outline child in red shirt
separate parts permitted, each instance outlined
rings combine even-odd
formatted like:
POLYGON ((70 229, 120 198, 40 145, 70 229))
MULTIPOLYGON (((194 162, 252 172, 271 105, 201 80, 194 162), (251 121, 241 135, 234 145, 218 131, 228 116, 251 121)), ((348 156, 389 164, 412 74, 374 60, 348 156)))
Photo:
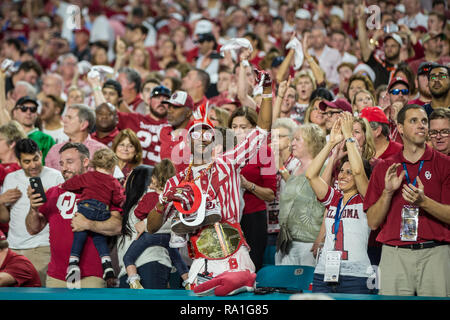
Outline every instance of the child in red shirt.
MULTIPOLYGON (((118 160, 116 155, 112 150, 105 148, 95 152, 91 161, 94 170, 73 177, 61 185, 62 189, 76 193, 81 194, 77 208, 79 213, 83 214, 87 219, 94 221, 104 221, 110 218, 110 210, 121 211, 121 207, 124 197, 123 189, 118 180, 113 177, 113 173, 118 160)), ((80 279, 80 275, 79 260, 88 234, 88 230, 79 232, 74 232, 74 236, 72 246, 66 277, 66 281, 70 281, 80 279)), ((109 250, 105 236, 94 232, 89 232, 98 251, 102 262, 102 266, 104 271, 103 278, 107 280, 115 277, 113 269, 109 250)))
POLYGON ((143 232, 142 224, 146 224, 144 220, 153 209, 159 201, 159 195, 162 191, 168 179, 175 175, 176 170, 172 163, 169 159, 163 159, 160 163, 156 164, 153 170, 148 192, 142 197, 133 213, 140 222, 135 224, 135 228, 138 233, 138 238, 132 242, 123 258, 124 264, 128 275, 127 282, 132 289, 143 289, 135 263, 137 259, 143 252, 147 248, 151 246, 162 246, 167 249, 172 263, 183 280, 187 280, 188 276, 188 268, 186 264, 183 260, 177 247, 171 241, 171 233, 155 233, 151 234, 147 232, 143 232))

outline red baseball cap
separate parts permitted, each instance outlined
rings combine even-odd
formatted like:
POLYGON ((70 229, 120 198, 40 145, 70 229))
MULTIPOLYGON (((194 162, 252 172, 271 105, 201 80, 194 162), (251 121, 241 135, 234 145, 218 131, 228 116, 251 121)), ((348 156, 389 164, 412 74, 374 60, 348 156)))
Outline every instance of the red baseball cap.
POLYGON ((7 239, 5 235, 1 229, 0 231, 0 241, 5 240, 7 239))
POLYGON ((393 86, 398 83, 402 83, 404 84, 408 87, 408 91, 410 87, 408 81, 408 80, 402 77, 395 77, 393 78, 392 78, 388 86, 388 91, 390 91, 393 86))
POLYGON ((379 107, 373 106, 375 107, 366 107, 362 109, 359 116, 368 120, 368 122, 376 122, 389 124, 389 119, 388 121, 387 117, 381 108, 379 107))
POLYGON ((194 103, 192 97, 187 94, 187 92, 183 91, 178 91, 174 93, 173 93, 169 100, 164 100, 163 103, 167 103, 177 107, 186 107, 192 110, 196 109, 195 108, 194 103))
POLYGON ((351 105, 346 99, 340 98, 341 99, 336 99, 332 101, 324 100, 322 100, 319 104, 319 108, 323 111, 325 111, 326 108, 329 107, 342 110, 342 111, 346 111, 352 113, 352 109, 351 105))

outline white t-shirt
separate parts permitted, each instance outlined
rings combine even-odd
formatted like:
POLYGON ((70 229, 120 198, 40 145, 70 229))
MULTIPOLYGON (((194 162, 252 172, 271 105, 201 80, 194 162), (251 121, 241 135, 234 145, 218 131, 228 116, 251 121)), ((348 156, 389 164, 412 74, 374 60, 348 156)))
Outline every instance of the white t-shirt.
POLYGON ((56 142, 56 144, 68 141, 69 139, 69 138, 64 132, 64 127, 61 127, 61 128, 54 130, 48 130, 44 128, 43 131, 45 133, 51 136, 56 142))
MULTIPOLYGON (((13 249, 30 249, 42 246, 49 246, 49 228, 48 223, 46 226, 41 232, 35 235, 30 235, 26 229, 25 220, 30 208, 30 201, 27 195, 27 189, 30 184, 29 177, 25 175, 25 173, 22 169, 8 174, 5 179, 2 192, 3 193, 11 189, 17 188, 22 192, 22 196, 15 204, 10 207, 10 216, 8 238, 9 247, 13 249)), ((40 177, 45 190, 64 182, 64 178, 59 171, 48 167, 43 167, 40 177)))
POLYGON ((342 203, 340 210, 343 210, 335 242, 334 228, 336 211, 339 200, 342 196, 342 192, 330 187, 324 199, 318 199, 324 204, 328 210, 325 221, 326 235, 324 246, 321 253, 314 273, 325 274, 325 252, 333 250, 337 250, 343 252, 342 257, 340 271, 340 275, 362 277, 368 277, 372 275, 373 271, 367 252, 367 247, 370 231, 367 221, 366 213, 363 210, 363 198, 358 194, 350 200, 348 204, 342 203))

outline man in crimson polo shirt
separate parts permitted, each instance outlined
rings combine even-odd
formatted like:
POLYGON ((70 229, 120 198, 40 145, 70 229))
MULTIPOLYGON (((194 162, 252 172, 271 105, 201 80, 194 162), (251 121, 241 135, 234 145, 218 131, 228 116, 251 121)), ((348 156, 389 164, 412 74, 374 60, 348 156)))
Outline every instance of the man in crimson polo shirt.
MULTIPOLYGON (((27 190, 30 198, 30 209, 25 221, 28 232, 33 235, 43 229, 49 223, 50 233, 49 237, 50 243, 51 258, 48 266, 46 287, 64 288, 69 285, 65 280, 73 239, 73 232, 88 230, 108 236, 118 235, 121 231, 122 219, 118 211, 111 211, 111 217, 104 221, 91 221, 76 212, 76 205, 80 196, 64 190, 59 185, 46 190, 47 201, 43 204, 38 195, 31 195, 31 189, 27 190)), ((85 288, 100 288, 106 286, 103 276, 103 271, 101 261, 91 237, 88 237, 80 259, 81 279, 69 279, 71 284, 85 288)), ((59 150, 61 167, 61 172, 65 180, 87 171, 89 164, 89 151, 86 146, 80 143, 74 143, 68 142, 59 150)))
POLYGON ((402 145, 396 142, 389 139, 390 130, 389 127, 389 121, 383 111, 378 107, 366 107, 361 110, 360 117, 366 118, 370 125, 373 133, 375 143, 376 153, 375 158, 381 159, 385 159, 396 153, 400 152, 402 149, 402 145))
POLYGON ((128 128, 134 131, 140 140, 143 151, 143 164, 152 165, 159 163, 162 158, 160 157, 161 147, 161 133, 164 128, 169 126, 167 121, 168 107, 163 101, 170 97, 170 90, 163 86, 156 86, 152 91, 149 102, 150 112, 149 114, 145 115, 137 113, 130 113, 118 112, 118 129, 121 130, 128 128))
POLYGON ((379 162, 372 173, 364 203, 364 209, 367 214, 369 226, 373 229, 382 228, 376 240, 383 244, 380 266, 380 294, 387 295, 450 296, 450 196, 450 158, 429 147, 426 143, 428 128, 428 119, 426 113, 420 105, 407 105, 398 113, 398 128, 403 137, 404 149, 385 160, 379 162), (412 209, 406 210, 407 206, 418 207, 417 223, 412 219, 407 219, 406 213, 412 213, 412 209), (412 225, 411 237, 402 239, 401 232, 405 230, 402 226, 402 218, 405 225, 412 225))
POLYGON ((176 167, 177 172, 183 171, 189 165, 191 152, 189 143, 187 141, 187 133, 193 122, 191 118, 195 108, 193 100, 187 92, 183 91, 177 91, 167 100, 163 101, 168 104, 168 117, 167 119, 170 125, 162 129, 160 134, 161 144, 161 159, 170 159, 176 167))
POLYGON ((0 287, 41 287, 41 283, 39 275, 37 271, 29 259, 22 255, 17 254, 10 249, 4 233, 0 229, 0 287))

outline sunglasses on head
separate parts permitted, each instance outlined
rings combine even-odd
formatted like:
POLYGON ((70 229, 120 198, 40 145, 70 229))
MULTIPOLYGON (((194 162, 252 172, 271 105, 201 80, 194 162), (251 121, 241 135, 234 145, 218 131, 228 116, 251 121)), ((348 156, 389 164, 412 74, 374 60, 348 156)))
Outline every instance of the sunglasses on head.
POLYGON ((203 132, 196 131, 194 131, 190 133, 190 135, 193 140, 197 140, 201 138, 202 136, 205 141, 212 141, 214 136, 213 135, 211 132, 206 131, 202 133, 203 132))
POLYGON ((27 110, 30 110, 31 113, 36 113, 38 108, 37 106, 33 106, 31 107, 23 105, 16 107, 19 109, 23 112, 27 112, 27 110))
POLYGON ((390 91, 390 94, 397 95, 401 93, 403 94, 401 95, 407 95, 409 94, 409 90, 407 89, 394 89, 390 91))

